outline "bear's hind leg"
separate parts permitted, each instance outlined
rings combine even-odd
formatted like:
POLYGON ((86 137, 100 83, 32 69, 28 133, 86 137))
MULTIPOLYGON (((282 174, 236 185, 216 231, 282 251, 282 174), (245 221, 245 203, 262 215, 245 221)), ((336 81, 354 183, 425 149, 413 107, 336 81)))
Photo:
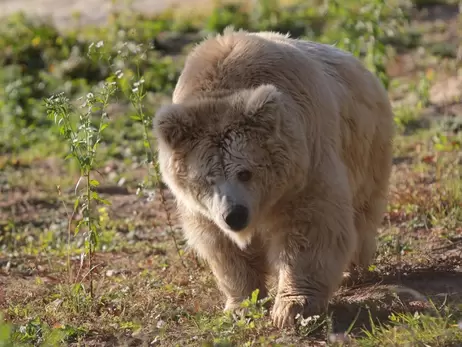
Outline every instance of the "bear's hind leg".
POLYGON ((361 208, 356 211, 355 218, 355 225, 358 236, 358 244, 356 252, 351 265, 356 269, 354 270, 360 274, 365 272, 373 261, 377 247, 377 240, 378 228, 381 224, 386 207, 387 200, 383 191, 376 191, 371 197, 368 202, 364 203, 361 208))
MULTIPOLYGON (((378 122, 374 137, 369 150, 369 160, 367 166, 367 178, 363 183, 362 193, 365 199, 356 204, 355 225, 358 236, 358 243, 356 252, 351 265, 351 269, 358 275, 362 275, 366 273, 374 258, 377 248, 377 234, 386 210, 391 173, 392 169, 393 147, 392 137, 393 135, 393 115, 384 109, 384 114, 377 118, 378 122)), ((384 104, 389 102, 384 100, 384 104)))

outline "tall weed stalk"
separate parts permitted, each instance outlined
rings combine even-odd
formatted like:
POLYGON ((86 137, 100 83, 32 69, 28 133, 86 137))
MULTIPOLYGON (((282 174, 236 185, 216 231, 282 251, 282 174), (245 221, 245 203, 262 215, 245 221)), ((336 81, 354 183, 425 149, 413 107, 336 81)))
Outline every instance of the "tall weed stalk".
MULTIPOLYGON (((140 64, 145 57, 145 53, 140 50, 140 45, 129 44, 125 43, 118 51, 116 57, 124 59, 132 58, 135 63, 137 80, 131 84, 134 77, 130 80, 124 77, 120 69, 115 71, 97 91, 87 94, 80 108, 74 106, 72 102, 63 93, 54 95, 45 100, 45 105, 48 117, 52 119, 58 127, 61 135, 69 146, 69 154, 65 157, 75 159, 79 166, 81 175, 75 187, 75 191, 78 195, 74 202, 74 209, 72 214, 68 214, 69 223, 68 240, 70 245, 71 224, 73 217, 80 205, 82 217, 73 231, 75 236, 84 226, 85 230, 85 252, 88 257, 90 288, 91 297, 93 297, 93 286, 94 252, 99 243, 100 227, 95 211, 96 205, 101 204, 110 205, 109 201, 100 197, 96 189, 99 184, 98 180, 94 178, 95 164, 98 147, 102 140, 103 131, 110 125, 107 109, 112 97, 119 91, 128 99, 135 111, 134 119, 140 121, 144 129, 143 138, 149 177, 154 185, 159 185, 161 181, 160 173, 150 135, 152 123, 152 117, 147 115, 144 111, 143 103, 146 93, 143 87, 144 81, 140 73, 140 64)), ((117 65, 112 57, 112 51, 104 46, 104 42, 89 45, 88 59, 97 59, 106 63, 111 68, 117 65)), ((171 214, 168 208, 165 194, 159 186, 160 199, 167 217, 168 233, 172 239, 183 266, 186 266, 182 258, 182 252, 174 233, 171 214)), ((71 274, 70 257, 70 247, 69 245, 68 260, 68 269, 71 274)), ((62 191, 58 188, 60 195, 62 191)))
POLYGON ((109 125, 106 111, 110 98, 116 91, 115 83, 105 83, 97 93, 88 93, 81 107, 84 111, 76 108, 64 94, 55 95, 45 100, 48 117, 52 118, 59 128, 60 133, 69 145, 69 153, 66 158, 74 158, 78 163, 80 170, 80 177, 75 187, 75 192, 79 193, 74 203, 74 211, 81 205, 82 218, 78 223, 73 234, 78 233, 83 226, 85 230, 85 250, 88 256, 90 287, 90 294, 93 298, 93 282, 92 273, 94 268, 93 259, 95 249, 98 245, 99 239, 99 227, 98 219, 94 214, 94 205, 100 203, 110 205, 109 201, 100 197, 95 188, 100 184, 93 176, 95 169, 95 160, 104 129, 109 125), (74 126, 74 116, 78 116, 78 123, 74 126))
POLYGON ((136 67, 135 82, 133 82, 132 87, 124 90, 124 93, 128 98, 136 113, 130 117, 133 119, 142 123, 143 129, 143 143, 145 151, 148 174, 153 184, 158 186, 160 200, 166 214, 167 232, 173 241, 178 255, 183 266, 186 267, 182 257, 182 251, 175 236, 171 214, 169 209, 164 191, 161 186, 161 178, 160 169, 156 158, 157 156, 153 147, 151 136, 150 137, 153 121, 153 117, 144 112, 144 106, 143 101, 146 96, 146 92, 144 88, 144 79, 141 74, 140 69, 140 65, 146 58, 146 54, 143 49, 142 45, 138 45, 133 51, 134 55, 134 62, 136 67))

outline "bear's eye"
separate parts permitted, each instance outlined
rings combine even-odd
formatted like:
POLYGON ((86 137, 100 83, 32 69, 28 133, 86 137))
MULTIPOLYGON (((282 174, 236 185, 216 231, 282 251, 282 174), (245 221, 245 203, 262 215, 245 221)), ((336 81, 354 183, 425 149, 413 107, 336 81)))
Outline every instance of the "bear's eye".
POLYGON ((248 170, 242 170, 238 172, 237 177, 241 182, 248 182, 252 177, 252 173, 248 170))

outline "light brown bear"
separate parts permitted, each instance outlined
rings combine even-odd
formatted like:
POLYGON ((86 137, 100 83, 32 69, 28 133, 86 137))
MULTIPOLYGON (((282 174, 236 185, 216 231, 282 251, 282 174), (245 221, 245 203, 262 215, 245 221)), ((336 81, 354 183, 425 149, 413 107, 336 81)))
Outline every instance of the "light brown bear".
POLYGON ((270 274, 278 275, 277 293, 271 314, 276 327, 292 326, 298 313, 306 316, 323 312, 333 294, 342 282, 343 273, 351 264, 363 269, 370 264, 376 249, 376 235, 386 203, 392 159, 393 114, 387 93, 377 78, 350 54, 331 46, 291 38, 287 35, 269 32, 253 33, 227 28, 223 34, 208 38, 194 48, 188 57, 173 94, 173 104, 161 107, 156 113, 154 127, 158 145, 160 169, 164 180, 175 196, 187 241, 211 267, 220 289, 226 296, 226 309, 234 309, 258 287, 262 297, 267 295, 267 279, 270 274))

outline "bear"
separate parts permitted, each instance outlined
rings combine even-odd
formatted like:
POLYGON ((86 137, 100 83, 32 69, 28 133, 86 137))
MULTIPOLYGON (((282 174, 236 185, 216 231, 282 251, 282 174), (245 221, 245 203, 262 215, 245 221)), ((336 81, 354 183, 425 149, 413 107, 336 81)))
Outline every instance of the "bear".
POLYGON ((277 32, 252 32, 227 27, 223 32, 205 38, 193 48, 187 56, 172 95, 172 101, 159 107, 154 114, 153 128, 161 177, 174 196, 186 243, 209 265, 224 299, 224 310, 234 310, 258 288, 261 299, 267 296, 270 276, 276 279, 276 294, 270 313, 273 324, 279 328, 294 326, 297 315, 308 316, 325 312, 331 299, 342 283, 344 272, 354 268, 364 272, 373 260, 376 250, 376 238, 386 207, 392 163, 392 149, 394 130, 393 113, 387 91, 378 78, 353 55, 334 46, 291 37, 277 32))

